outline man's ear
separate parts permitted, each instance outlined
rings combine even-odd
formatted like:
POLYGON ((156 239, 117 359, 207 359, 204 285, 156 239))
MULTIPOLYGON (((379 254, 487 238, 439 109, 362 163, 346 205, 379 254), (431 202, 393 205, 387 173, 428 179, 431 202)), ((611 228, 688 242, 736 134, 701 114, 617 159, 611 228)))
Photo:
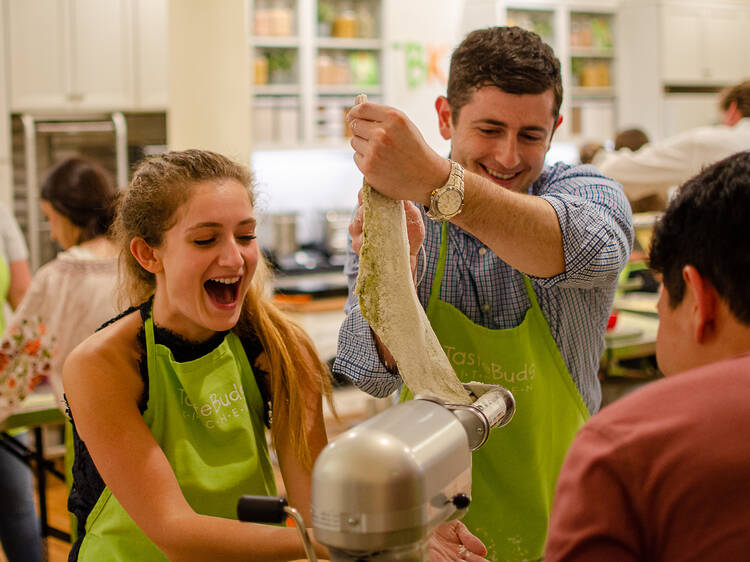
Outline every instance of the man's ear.
POLYGON ((734 126, 744 117, 739 108, 737 101, 732 101, 726 111, 723 118, 723 124, 729 126, 734 126))
POLYGON ((438 115, 439 123, 439 129, 442 137, 448 141, 452 135, 452 112, 449 104, 445 96, 439 96, 435 102, 435 107, 438 115))
POLYGON ((131 240, 130 247, 131 253, 141 266, 147 271, 153 274, 161 272, 163 267, 157 250, 151 247, 143 238, 136 237, 131 240))
POLYGON ((716 323, 718 314, 719 297, 713 285, 692 265, 685 265, 682 270, 683 278, 686 288, 685 296, 690 298, 692 326, 694 337, 698 343, 704 343, 715 335, 718 327, 716 323))

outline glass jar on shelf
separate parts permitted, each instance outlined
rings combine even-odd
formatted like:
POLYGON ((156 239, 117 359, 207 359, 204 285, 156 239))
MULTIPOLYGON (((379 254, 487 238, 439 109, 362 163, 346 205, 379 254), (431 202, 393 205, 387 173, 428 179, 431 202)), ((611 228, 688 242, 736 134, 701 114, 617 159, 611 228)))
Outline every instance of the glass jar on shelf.
POLYGON ((317 7, 317 37, 331 37, 333 33, 333 24, 336 18, 336 7, 333 0, 318 0, 317 7))
POLYGON ((293 10, 288 0, 274 0, 273 5, 270 11, 270 21, 271 35, 278 36, 289 36, 293 35, 293 10))
POLYGON ((269 77, 269 69, 268 58, 262 53, 256 53, 253 60, 253 83, 257 85, 264 85, 268 83, 269 77))
POLYGON ((271 35, 271 7, 270 0, 256 0, 253 17, 253 24, 254 34, 258 36, 266 36, 271 35))
POLYGON ((348 54, 351 82, 358 86, 376 86, 379 82, 379 76, 378 61, 376 56, 373 52, 367 51, 354 51, 348 54))
POLYGON ((375 6, 370 2, 358 2, 355 15, 356 23, 356 37, 369 39, 377 37, 376 23, 376 19, 373 11, 375 6))
POLYGON ((332 36, 338 38, 352 38, 356 37, 356 15, 350 2, 341 2, 338 7, 338 11, 333 23, 332 36))
POLYGON ((280 48, 267 49, 266 55, 268 59, 269 77, 269 83, 274 84, 291 84, 295 82, 294 73, 294 68, 296 60, 296 51, 292 49, 280 48))
POLYGON ((334 69, 332 57, 325 53, 319 53, 316 60, 317 82, 320 85, 329 85, 334 83, 334 69))

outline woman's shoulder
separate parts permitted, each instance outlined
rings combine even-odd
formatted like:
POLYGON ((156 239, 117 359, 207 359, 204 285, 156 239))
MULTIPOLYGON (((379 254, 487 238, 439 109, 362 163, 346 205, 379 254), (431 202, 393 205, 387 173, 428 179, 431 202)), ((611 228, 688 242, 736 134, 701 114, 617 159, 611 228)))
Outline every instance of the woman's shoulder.
POLYGON ((76 380, 92 376, 110 378, 116 378, 126 372, 138 373, 138 363, 141 352, 138 335, 143 325, 138 309, 134 309, 127 312, 109 323, 77 345, 69 355, 65 362, 63 373, 66 380, 76 380))

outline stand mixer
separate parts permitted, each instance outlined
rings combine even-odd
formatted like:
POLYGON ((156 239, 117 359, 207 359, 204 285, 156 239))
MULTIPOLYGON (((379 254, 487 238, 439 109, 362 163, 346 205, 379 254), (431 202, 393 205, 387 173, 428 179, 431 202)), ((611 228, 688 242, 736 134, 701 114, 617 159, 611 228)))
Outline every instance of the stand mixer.
MULTIPOLYGON (((444 522, 462 517, 471 503, 471 452, 486 443, 491 429, 507 425, 515 411, 515 402, 511 393, 502 386, 471 383, 464 385, 475 401, 470 405, 447 404, 434 397, 418 396, 413 400, 398 404, 343 433, 325 447, 315 462, 312 478, 312 521, 315 538, 328 547, 331 560, 342 562, 360 560, 387 561, 428 561, 428 539, 433 530, 444 522)), ((301 515, 282 498, 243 495, 238 504, 239 520, 267 523, 280 523, 291 515, 302 536, 309 560, 316 560, 301 515)))

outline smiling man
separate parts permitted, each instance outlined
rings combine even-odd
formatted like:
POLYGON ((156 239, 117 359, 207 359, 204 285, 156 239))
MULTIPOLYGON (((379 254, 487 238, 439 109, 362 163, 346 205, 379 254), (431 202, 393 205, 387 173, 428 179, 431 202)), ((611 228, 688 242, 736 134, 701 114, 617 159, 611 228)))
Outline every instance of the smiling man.
MULTIPOLYGON (((406 201, 411 252, 417 291, 431 324, 460 379, 505 385, 516 396, 517 414, 509 426, 494 431, 488 443, 473 456, 473 502, 464 521, 487 546, 490 560, 541 558, 556 478, 566 451, 578 428, 600 405, 601 393, 597 373, 616 282, 632 248, 632 216, 621 186, 589 166, 543 165, 553 135, 561 120, 559 113, 562 97, 560 65, 551 48, 536 35, 518 28, 495 27, 471 32, 452 55, 447 95, 435 103, 442 137, 452 140, 450 160, 431 150, 415 126, 399 109, 368 103, 359 104, 348 114, 356 163, 372 187, 390 197, 406 201), (423 244, 426 259, 416 259, 423 244)), ((372 395, 386 396, 401 386, 397 366, 362 317, 355 295, 350 295, 333 370, 372 395)), ((350 227, 353 248, 346 269, 353 287, 362 239, 361 209, 357 211, 350 227)))

